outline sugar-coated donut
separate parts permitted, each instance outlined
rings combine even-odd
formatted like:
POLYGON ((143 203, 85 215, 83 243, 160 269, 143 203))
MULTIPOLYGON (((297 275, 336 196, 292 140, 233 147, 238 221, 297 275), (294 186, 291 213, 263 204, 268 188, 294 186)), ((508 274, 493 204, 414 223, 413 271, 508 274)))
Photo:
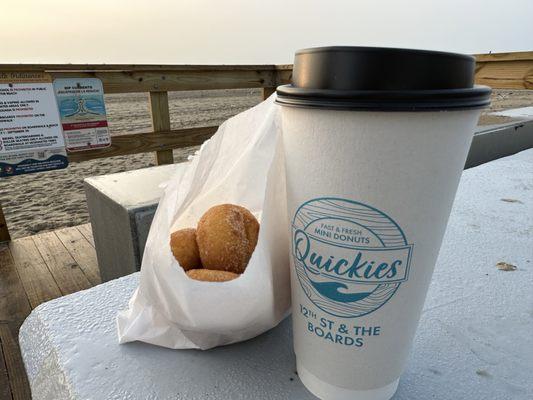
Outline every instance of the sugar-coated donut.
POLYGON ((186 272, 189 278, 201 281, 217 282, 221 282, 228 281, 235 279, 241 275, 232 272, 226 271, 217 270, 201 269, 191 269, 186 272))
POLYGON ((174 256, 181 266, 185 271, 197 268, 202 268, 202 264, 200 259, 198 246, 196 240, 196 229, 192 228, 177 230, 171 234, 170 243, 171 250, 174 256))
POLYGON ((196 234, 200 257, 203 267, 212 270, 221 270, 233 272, 238 274, 243 273, 254 250, 258 239, 259 223, 250 211, 243 207, 230 204, 223 204, 212 207, 203 215, 198 224, 196 234))

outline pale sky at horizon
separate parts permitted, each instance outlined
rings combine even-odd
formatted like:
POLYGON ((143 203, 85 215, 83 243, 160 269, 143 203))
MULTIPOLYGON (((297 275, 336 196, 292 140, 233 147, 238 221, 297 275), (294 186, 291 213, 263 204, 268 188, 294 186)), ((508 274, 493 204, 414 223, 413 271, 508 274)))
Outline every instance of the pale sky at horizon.
POLYGON ((291 63, 294 51, 301 48, 323 45, 358 45, 419 48, 470 53, 482 53, 533 50, 533 0, 473 0, 469 1, 449 0, 432 1, 414 0, 401 1, 369 0, 356 1, 340 0, 272 0, 268 1, 238 0, 84 0, 0 0, 2 15, 0 27, 0 63, 131 63, 170 64, 243 64, 291 63))

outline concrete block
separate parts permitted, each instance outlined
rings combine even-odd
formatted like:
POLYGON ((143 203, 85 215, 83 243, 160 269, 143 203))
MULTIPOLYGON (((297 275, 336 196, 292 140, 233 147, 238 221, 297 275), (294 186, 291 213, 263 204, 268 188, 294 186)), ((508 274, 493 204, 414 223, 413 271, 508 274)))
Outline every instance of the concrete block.
MULTIPOLYGON (((533 147, 533 119, 524 117, 522 119, 516 118, 516 121, 504 124, 482 126, 478 126, 475 133, 465 166, 465 168, 470 168, 504 157, 508 156, 533 147)), ((495 113, 495 115, 500 115, 500 113, 495 113)), ((507 110, 511 112, 514 110, 507 110)))
POLYGON ((105 281, 126 275, 140 270, 143 252, 150 226, 160 197, 163 191, 160 185, 169 179, 176 173, 184 171, 186 163, 182 163, 148 168, 108 175, 93 177, 85 179, 85 189, 95 243, 101 278, 105 281))
MULTIPOLYGON (((462 400, 524 400, 533 398, 533 334, 532 293, 533 281, 533 149, 464 171, 408 364, 394 400, 462 400), (516 270, 502 271, 495 265, 504 262, 517 266, 516 270)), ((252 340, 207 351, 165 349, 141 343, 117 344, 115 320, 117 311, 126 308, 129 299, 138 284, 138 273, 40 305, 34 310, 21 327, 20 334, 21 351, 35 400, 141 399, 313 399, 295 375, 295 362, 292 350, 290 320, 285 320, 276 328, 252 340)))

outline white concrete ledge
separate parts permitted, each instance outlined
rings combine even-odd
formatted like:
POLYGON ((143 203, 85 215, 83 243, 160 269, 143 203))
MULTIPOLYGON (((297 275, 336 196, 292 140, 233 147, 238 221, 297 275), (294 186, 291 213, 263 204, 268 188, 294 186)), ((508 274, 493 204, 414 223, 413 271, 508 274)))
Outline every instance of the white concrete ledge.
MULTIPOLYGON (((464 172, 410 359, 396 395, 395 400, 459 399, 524 400, 533 398, 533 310, 533 149, 464 172), (501 271, 495 265, 502 261, 517 266, 516 271, 501 271)), ((35 400, 62 399, 312 399, 296 375, 292 350, 290 320, 252 341, 203 352, 193 350, 175 351, 139 343, 118 346, 115 329, 116 311, 124 308, 138 281, 138 273, 81 292, 45 303, 34 310, 20 329, 20 346, 35 400)))

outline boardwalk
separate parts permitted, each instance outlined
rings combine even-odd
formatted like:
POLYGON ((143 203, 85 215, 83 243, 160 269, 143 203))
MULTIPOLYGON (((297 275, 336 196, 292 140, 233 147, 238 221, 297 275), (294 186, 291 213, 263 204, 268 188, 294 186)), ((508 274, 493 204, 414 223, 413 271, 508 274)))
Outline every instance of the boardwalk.
POLYGON ((33 308, 46 301, 97 285, 100 281, 93 238, 90 224, 61 229, 15 240, 0 247, 0 400, 25 400, 31 398, 27 380, 18 345, 18 333, 20 325, 33 308))

